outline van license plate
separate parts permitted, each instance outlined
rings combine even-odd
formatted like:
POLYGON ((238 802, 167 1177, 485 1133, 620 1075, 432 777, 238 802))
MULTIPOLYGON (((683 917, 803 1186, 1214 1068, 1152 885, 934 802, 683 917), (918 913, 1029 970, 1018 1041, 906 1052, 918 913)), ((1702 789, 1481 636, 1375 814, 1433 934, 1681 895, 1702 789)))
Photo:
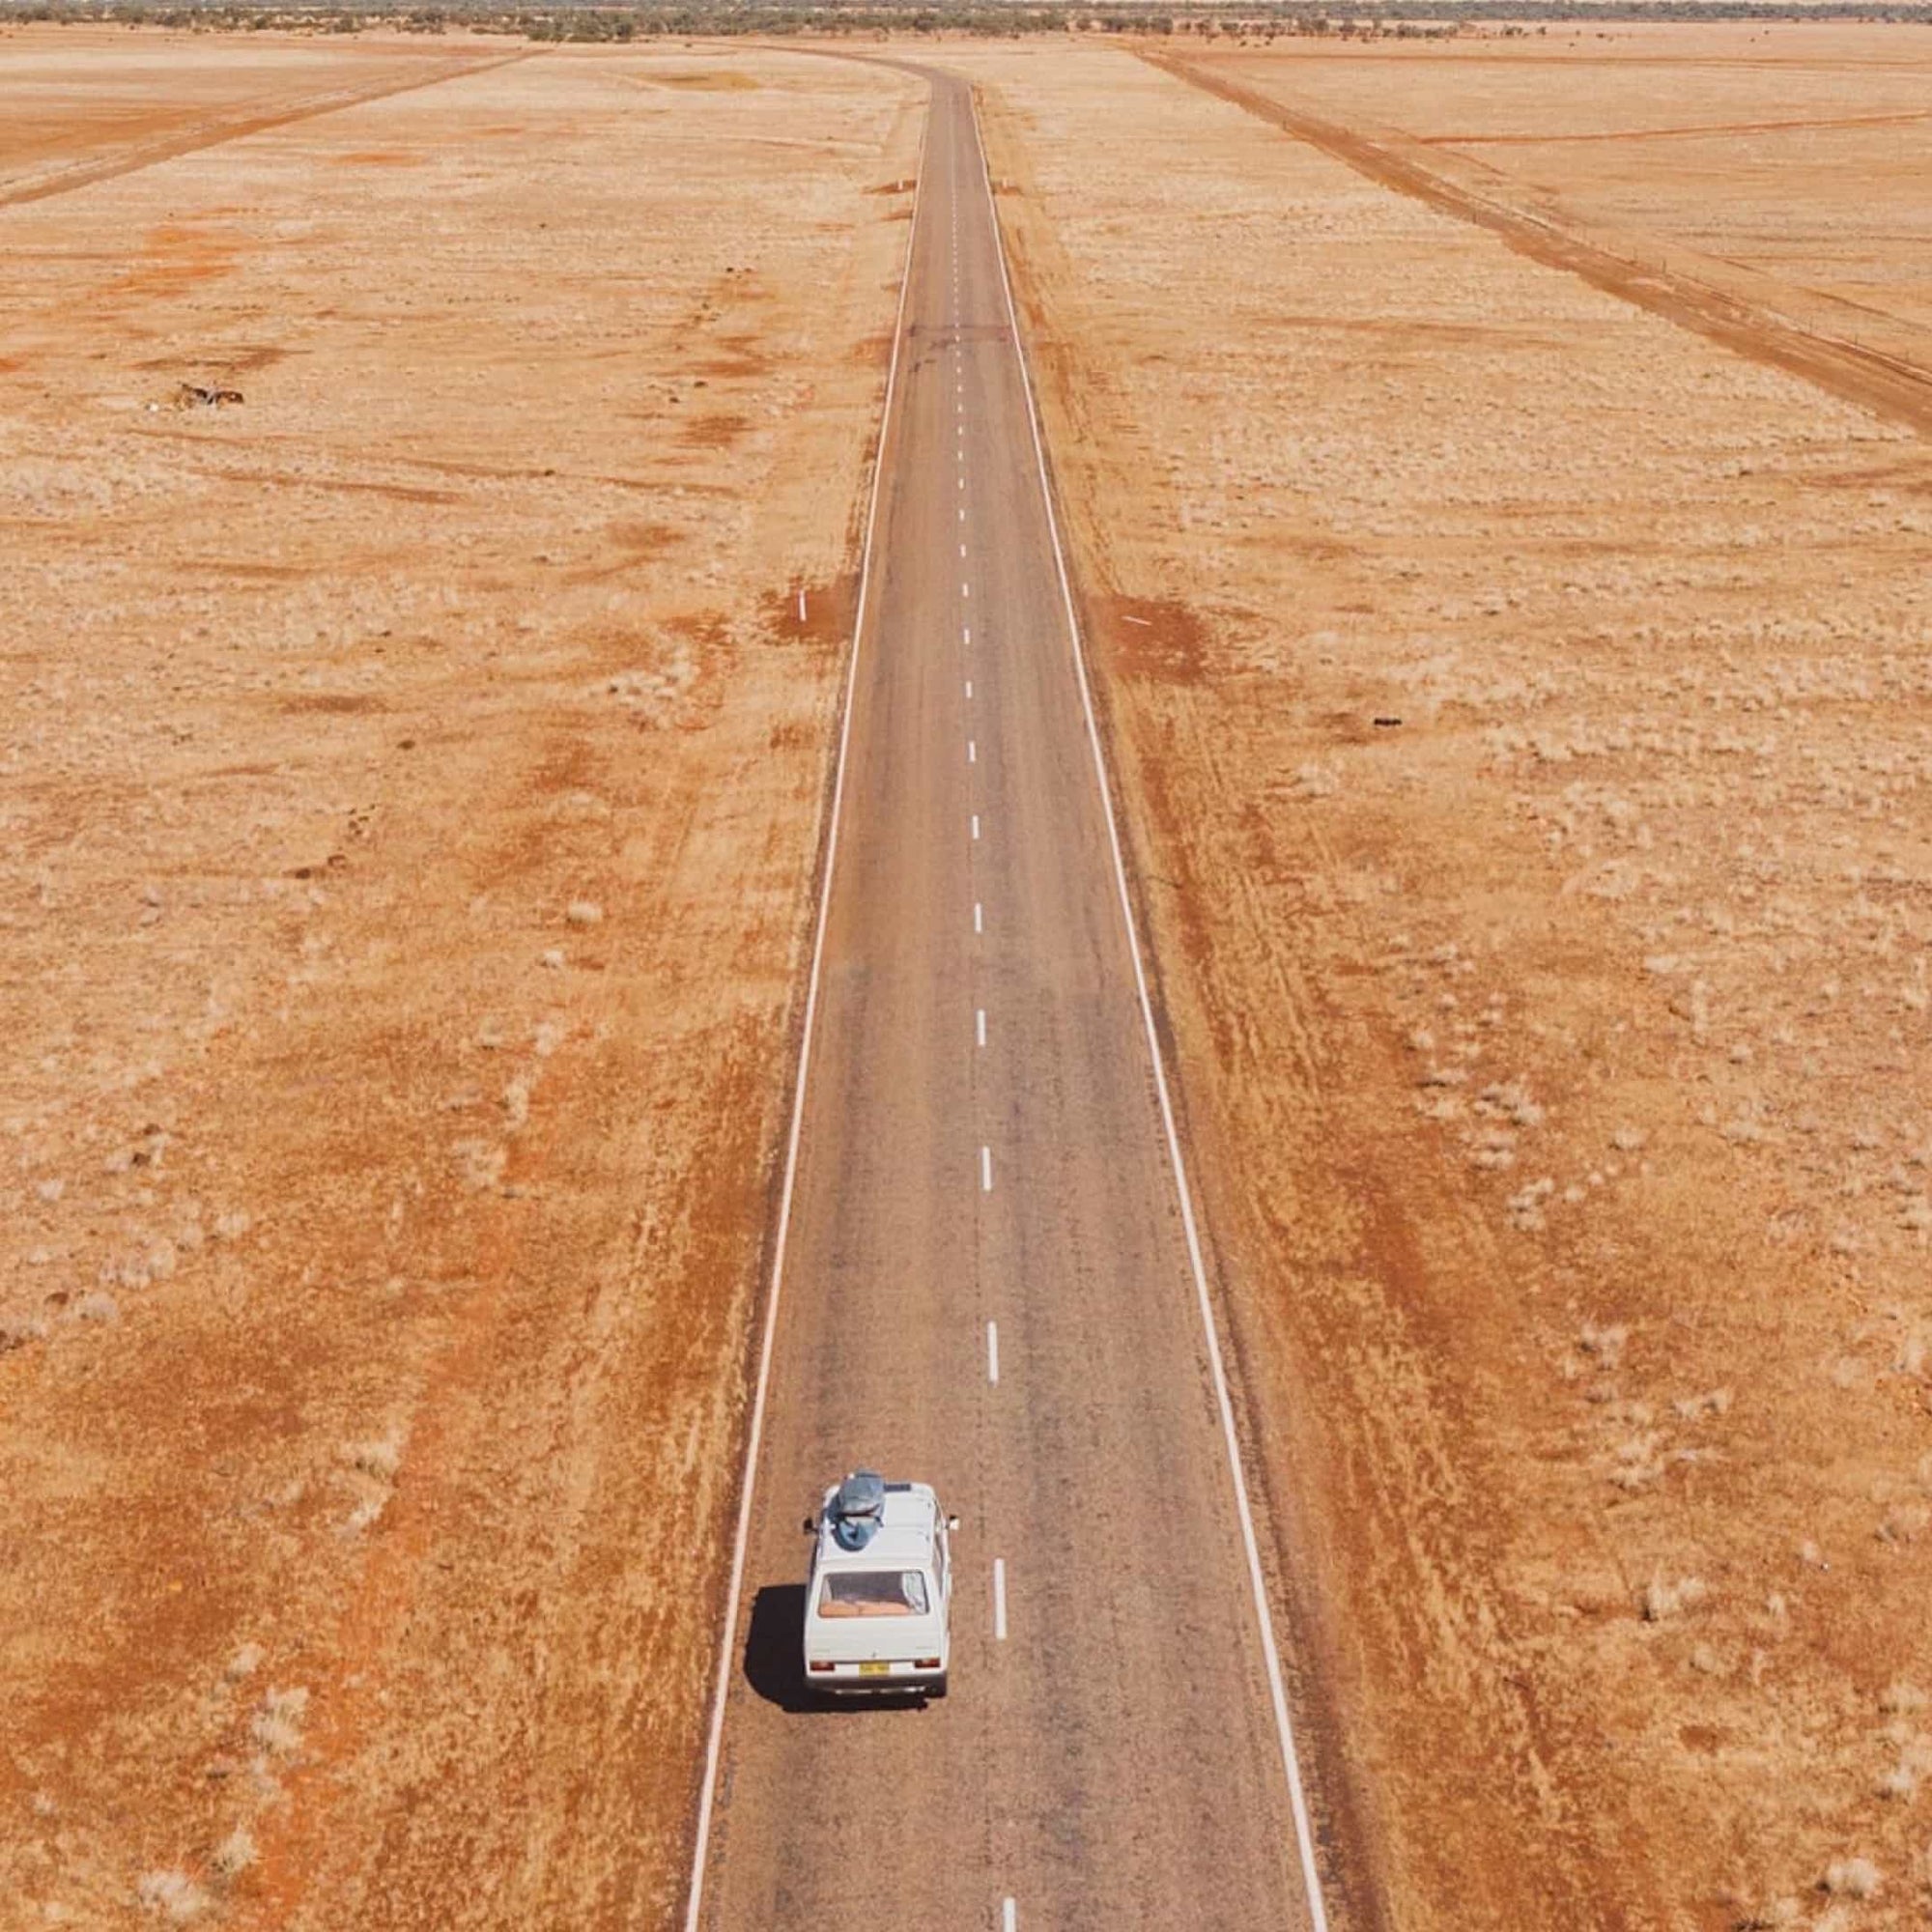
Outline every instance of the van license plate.
POLYGON ((883 1676, 889 1674, 890 1664, 883 1661, 864 1661, 859 1665, 860 1675, 868 1677, 883 1676))

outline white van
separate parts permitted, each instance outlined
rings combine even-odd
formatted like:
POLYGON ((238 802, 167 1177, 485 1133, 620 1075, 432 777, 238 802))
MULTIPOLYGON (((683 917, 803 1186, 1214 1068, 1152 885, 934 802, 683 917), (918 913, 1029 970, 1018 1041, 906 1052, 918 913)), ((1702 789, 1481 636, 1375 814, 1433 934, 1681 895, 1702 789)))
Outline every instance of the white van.
POLYGON ((948 1536, 958 1520, 942 1516, 934 1491, 925 1484, 886 1481, 874 1471, 859 1470, 826 1491, 819 1518, 805 1520, 815 1541, 806 1587, 803 1642, 806 1690, 827 1695, 894 1694, 946 1695, 950 1659, 950 1608, 952 1581, 948 1536))

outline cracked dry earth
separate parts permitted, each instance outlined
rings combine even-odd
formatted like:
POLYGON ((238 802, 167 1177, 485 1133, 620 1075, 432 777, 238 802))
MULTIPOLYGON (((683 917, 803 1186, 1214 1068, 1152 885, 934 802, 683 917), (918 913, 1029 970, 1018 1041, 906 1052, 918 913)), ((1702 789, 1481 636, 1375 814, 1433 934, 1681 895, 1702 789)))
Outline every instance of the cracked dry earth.
POLYGON ((0 354, 8 371, 0 442, 0 1924, 507 1925, 660 1922, 680 1884, 766 1187, 817 838, 860 484, 877 418, 923 99, 903 76, 773 54, 555 53, 503 62, 505 41, 304 43, 33 30, 0 36, 0 354), (181 384, 240 391, 224 407, 177 408, 181 384))
MULTIPOLYGON (((1424 1927, 1806 1925, 1842 1932, 1923 1923, 1932 1825, 1926 1552, 1932 1545, 1932 1057, 1925 949, 1932 932, 1932 469, 1921 429, 1610 293, 1288 130, 1271 102, 1347 129, 1475 135, 1618 123, 1640 93, 1651 124, 1831 119, 1867 95, 1895 110, 1904 30, 1654 29, 1555 61, 1545 43, 1202 54, 993 49, 957 56, 980 84, 1121 773, 1268 1496, 1337 1885, 1361 1922, 1424 1927)), ((1814 165, 1827 131, 1614 149, 1488 147, 1492 195, 1534 206, 1560 168, 1614 174, 1577 219, 1645 219, 1684 257, 1682 167, 1703 187, 1699 235, 1839 298, 1896 299, 1884 327, 1931 368, 1918 304, 1926 122, 1893 120, 1885 169, 1814 165), (1813 227, 1777 258, 1789 186, 1813 227)))

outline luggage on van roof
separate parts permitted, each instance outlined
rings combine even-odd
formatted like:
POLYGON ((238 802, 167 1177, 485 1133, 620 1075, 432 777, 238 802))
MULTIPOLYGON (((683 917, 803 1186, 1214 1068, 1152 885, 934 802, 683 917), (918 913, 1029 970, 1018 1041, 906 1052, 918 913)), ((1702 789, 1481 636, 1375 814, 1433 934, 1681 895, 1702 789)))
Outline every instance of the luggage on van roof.
POLYGON ((880 1527, 887 1486, 879 1473, 864 1468, 850 1473, 839 1486, 828 1513, 835 1538, 840 1547, 849 1550, 862 1550, 880 1527))

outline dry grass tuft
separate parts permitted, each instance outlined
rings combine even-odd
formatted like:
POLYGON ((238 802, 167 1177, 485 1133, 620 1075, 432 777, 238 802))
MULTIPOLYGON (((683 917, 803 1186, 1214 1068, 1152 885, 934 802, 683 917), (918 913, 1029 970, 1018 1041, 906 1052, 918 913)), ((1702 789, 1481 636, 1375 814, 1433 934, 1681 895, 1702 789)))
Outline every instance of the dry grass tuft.
POLYGON ((1512 1225, 1522 1231, 1532 1232, 1545 1226, 1545 1206, 1555 1192, 1555 1183, 1551 1178, 1543 1177, 1510 1196, 1506 1204, 1506 1210, 1512 1225))
POLYGON ((393 1484, 399 1472, 408 1437, 401 1429, 393 1429, 382 1438, 349 1445, 343 1450, 345 1460, 355 1468, 385 1484, 393 1484))
POLYGON ((1623 1324, 1599 1324, 1587 1321, 1578 1332, 1577 1345, 1583 1352, 1595 1358, 1599 1366, 1605 1371, 1612 1371, 1619 1366, 1629 1339, 1629 1329, 1623 1324))
POLYGON ((605 916, 603 907, 597 902, 584 899, 571 901, 568 907, 566 916, 569 923, 578 926, 591 926, 601 923, 605 916))
POLYGON ((1879 1695, 1879 1708, 1889 1715, 1905 1715, 1918 1712, 1925 1708, 1928 1700, 1925 1692, 1908 1680, 1900 1679, 1892 1681, 1879 1695))
POLYGON ((214 1849, 211 1861, 213 1869, 223 1879, 232 1880, 256 1863, 259 1855, 256 1843, 247 1826, 239 1824, 214 1849))
POLYGON ((309 1694, 304 1687, 270 1689, 249 1727, 255 1741, 272 1755, 290 1755, 299 1748, 303 1738, 302 1724, 309 1694))
POLYGON ((1785 1896, 1768 1902, 1764 1905, 1747 1913, 1734 1921, 1736 1932, 1778 1932, 1798 1924, 1803 1916, 1803 1908, 1795 1897, 1785 1896))
POLYGON ((1642 1593, 1641 1611, 1644 1621, 1652 1623, 1662 1622, 1704 1602, 1708 1596, 1708 1586, 1696 1576, 1682 1577, 1674 1582, 1666 1582, 1661 1574, 1653 1577, 1642 1593))
POLYGON ((38 1318, 22 1315, 0 1317, 0 1355, 30 1343, 43 1338, 47 1333, 46 1323, 38 1318))
POLYGON ((508 1159, 507 1150, 487 1141, 472 1138, 458 1142, 451 1150, 466 1187, 474 1192, 488 1191, 500 1183, 508 1159))
POLYGON ((372 1527, 380 1520, 387 1506, 388 1495, 384 1492, 365 1497, 357 1503, 343 1524, 344 1534, 356 1535, 372 1527))
POLYGON ((1660 1481, 1664 1473, 1663 1439, 1660 1432, 1648 1431, 1630 1436, 1617 1445, 1607 1478, 1612 1484, 1627 1491, 1635 1491, 1660 1481))
POLYGON ((1861 1857, 1832 1861, 1820 1882, 1822 1889, 1835 1896, 1865 1900, 1875 1897, 1882 1886, 1882 1874, 1870 1860, 1861 1857))
POLYGON ((203 1914, 211 1904, 207 1893, 184 1872, 177 1870, 159 1870, 147 1873, 137 1883, 136 1897, 144 1909, 174 1923, 188 1923, 203 1914))
POLYGON ((1673 1410, 1679 1418, 1686 1421, 1697 1421, 1727 1413, 1733 1400, 1731 1388, 1719 1387, 1695 1396, 1679 1400, 1673 1404, 1673 1410))
POLYGON ((258 1668, 266 1654, 263 1646, 252 1641, 243 1643, 232 1656, 224 1669, 224 1679, 230 1683, 238 1683, 249 1677, 258 1668))

